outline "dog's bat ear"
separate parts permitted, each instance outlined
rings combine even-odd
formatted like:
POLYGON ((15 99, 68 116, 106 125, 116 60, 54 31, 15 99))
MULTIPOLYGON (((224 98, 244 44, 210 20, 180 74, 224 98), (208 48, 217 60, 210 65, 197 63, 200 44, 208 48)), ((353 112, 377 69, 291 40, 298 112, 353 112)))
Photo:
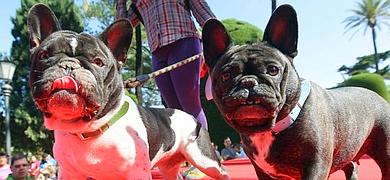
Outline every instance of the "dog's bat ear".
POLYGON ((205 61, 208 66, 212 68, 216 63, 219 58, 225 53, 231 42, 231 39, 225 28, 222 23, 215 19, 209 19, 205 24, 202 31, 203 50, 204 52, 205 61))
POLYGON ((133 31, 132 26, 129 20, 125 19, 119 19, 112 24, 104 30, 104 31, 99 37, 106 45, 111 51, 117 61, 124 64, 126 60, 127 54, 128 49, 131 43, 133 31))
POLYGON ((57 18, 53 12, 50 8, 43 4, 35 4, 30 10, 28 14, 28 18, 27 22, 29 33, 30 50, 34 48, 39 46, 41 42, 51 34, 56 31, 61 30, 61 27, 59 22, 57 18))
POLYGON ((298 30, 297 14, 296 13, 292 6, 288 5, 282 5, 275 10, 272 15, 267 25, 264 33, 263 40, 267 42, 278 49, 283 53, 293 58, 297 55, 298 30))

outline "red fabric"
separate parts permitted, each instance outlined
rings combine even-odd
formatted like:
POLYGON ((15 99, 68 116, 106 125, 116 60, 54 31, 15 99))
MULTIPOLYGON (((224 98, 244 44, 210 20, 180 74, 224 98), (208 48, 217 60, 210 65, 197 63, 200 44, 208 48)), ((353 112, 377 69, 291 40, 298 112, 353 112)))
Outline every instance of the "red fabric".
POLYGON ((203 59, 200 67, 200 78, 202 78, 206 76, 208 72, 208 67, 204 60, 203 59))
MULTIPOLYGON (((254 169, 249 159, 245 158, 241 158, 239 159, 235 159, 222 162, 229 174, 232 180, 257 180, 256 174, 254 169)), ((365 156, 358 161, 360 162, 359 169, 359 179, 363 180, 376 179, 380 179, 381 175, 380 170, 376 163, 370 158, 365 156)), ((340 180, 345 179, 344 172, 340 170, 334 173, 330 176, 329 180, 340 180)), ((154 180, 161 180, 163 179, 157 168, 152 171, 152 176, 154 180)), ((208 177, 201 180, 211 180, 213 179, 208 177)))
POLYGON ((37 177, 40 173, 40 168, 39 170, 40 165, 40 161, 37 160, 37 161, 31 163, 31 165, 29 171, 31 175, 32 176, 37 177))

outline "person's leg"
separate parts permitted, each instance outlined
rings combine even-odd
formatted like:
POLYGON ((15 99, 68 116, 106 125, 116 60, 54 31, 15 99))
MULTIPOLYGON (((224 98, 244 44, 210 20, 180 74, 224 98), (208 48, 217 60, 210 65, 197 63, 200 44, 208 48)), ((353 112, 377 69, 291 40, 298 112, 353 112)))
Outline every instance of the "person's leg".
MULTIPOLYGON (((178 68, 170 72, 170 76, 179 102, 182 108, 181 109, 188 113, 192 114, 205 128, 208 128, 207 124, 207 120, 202 108, 201 105, 199 88, 200 84, 199 75, 200 61, 199 59, 178 68)), ((197 54, 202 51, 200 42, 198 38, 185 38, 174 43, 174 46, 171 47, 168 58, 168 65, 173 64, 180 61, 197 54)))
MULTIPOLYGON (((164 73, 160 75, 155 78, 155 81, 160 92, 161 96, 169 108, 181 109, 181 106, 176 96, 176 93, 171 80, 170 73, 168 72, 169 73, 164 73)), ((167 55, 166 50, 167 49, 163 48, 153 52, 152 59, 152 71, 156 71, 163 68, 167 66, 167 55)))

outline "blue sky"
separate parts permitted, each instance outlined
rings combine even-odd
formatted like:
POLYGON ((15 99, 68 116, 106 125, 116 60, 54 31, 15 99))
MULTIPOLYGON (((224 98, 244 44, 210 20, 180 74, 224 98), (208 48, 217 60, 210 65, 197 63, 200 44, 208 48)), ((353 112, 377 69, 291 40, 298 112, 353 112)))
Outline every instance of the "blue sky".
MULTIPOLYGON (((352 15, 349 10, 354 8, 357 0, 312 0, 308 1, 278 0, 278 5, 285 4, 290 4, 296 9, 298 16, 299 29, 298 52, 298 56, 293 60, 300 76, 313 81, 324 87, 331 87, 344 80, 342 75, 336 70, 343 65, 351 65, 355 63, 357 57, 373 53, 373 48, 370 30, 363 36, 363 32, 359 32, 351 39, 352 32, 345 34, 344 24, 342 22, 345 18, 352 15)), ((215 14, 219 19, 234 18, 245 21, 255 25, 261 29, 265 28, 271 13, 271 0, 208 0, 209 5, 215 14)), ((9 55, 13 39, 11 32, 12 27, 11 18, 15 16, 16 9, 20 7, 20 0, 2 0, 3 4, 0 8, 0 52, 5 52, 9 55)), ((383 26, 377 37, 378 52, 386 51, 390 49, 390 31, 388 27, 383 26)))

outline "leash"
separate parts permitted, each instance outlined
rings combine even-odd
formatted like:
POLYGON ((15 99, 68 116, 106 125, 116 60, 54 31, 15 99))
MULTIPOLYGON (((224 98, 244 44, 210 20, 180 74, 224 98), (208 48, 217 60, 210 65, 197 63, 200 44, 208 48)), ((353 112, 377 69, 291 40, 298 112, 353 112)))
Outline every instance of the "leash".
POLYGON ((159 70, 146 74, 139 75, 135 77, 130 78, 124 81, 124 87, 127 88, 133 88, 141 85, 150 79, 172 70, 182 66, 193 61, 202 57, 204 53, 200 53, 183 60, 176 63, 168 66, 159 70))

